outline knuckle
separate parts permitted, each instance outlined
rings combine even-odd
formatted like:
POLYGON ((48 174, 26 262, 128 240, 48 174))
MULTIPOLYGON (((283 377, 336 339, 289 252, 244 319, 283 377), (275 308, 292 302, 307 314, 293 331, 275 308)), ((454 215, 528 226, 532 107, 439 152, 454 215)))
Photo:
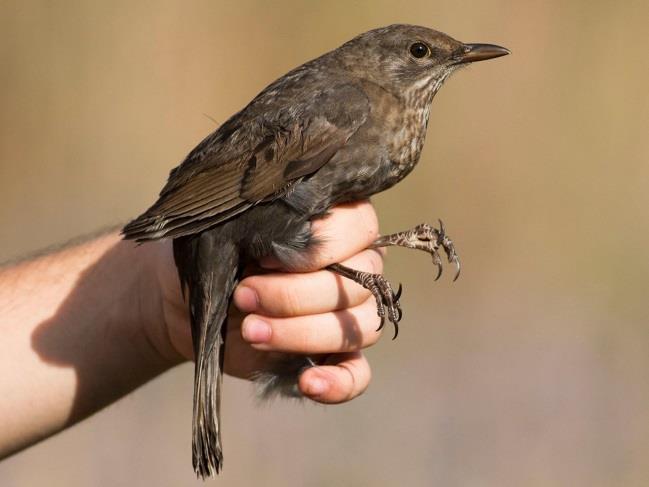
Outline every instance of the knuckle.
POLYGON ((340 363, 341 368, 346 371, 347 378, 344 381, 344 389, 346 389, 343 400, 347 401, 357 397, 364 393, 367 389, 371 380, 371 371, 369 364, 364 356, 361 352, 357 352, 350 360, 340 363))
POLYGON ((345 391, 343 396, 343 400, 347 401, 355 397, 359 394, 359 390, 362 389, 358 386, 357 375, 357 368, 353 362, 350 362, 341 364, 342 369, 346 371, 347 378, 344 382, 344 387, 345 391))
POLYGON ((367 202, 363 208, 365 209, 363 217, 363 221, 365 225, 367 241, 371 243, 373 241, 378 237, 379 230, 378 223, 378 218, 376 213, 371 203, 367 202))
POLYGON ((368 389, 371 375, 369 368, 365 362, 364 366, 358 365, 356 368, 356 379, 354 383, 354 397, 357 397, 361 395, 368 389))
POLYGON ((383 269, 383 257, 380 252, 374 249, 365 249, 346 261, 342 263, 357 270, 373 274, 380 274, 383 269))
POLYGON ((380 274, 383 270, 383 256, 381 253, 374 250, 369 250, 369 259, 371 267, 371 272, 375 274, 380 274))
POLYGON ((382 333, 382 329, 378 330, 381 320, 377 313, 376 301, 374 297, 370 296, 362 305, 362 315, 360 318, 365 326, 362 326, 364 338, 363 341, 363 346, 367 347, 377 343, 382 333))

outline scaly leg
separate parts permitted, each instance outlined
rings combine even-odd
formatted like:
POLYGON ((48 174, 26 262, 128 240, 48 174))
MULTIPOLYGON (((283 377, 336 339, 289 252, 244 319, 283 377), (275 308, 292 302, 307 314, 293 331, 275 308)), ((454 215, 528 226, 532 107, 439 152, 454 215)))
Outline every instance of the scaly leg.
POLYGON ((379 274, 374 274, 357 270, 338 264, 327 265, 327 269, 332 271, 354 281, 370 291, 376 299, 377 307, 377 313, 381 320, 380 324, 377 331, 381 329, 384 325, 386 314, 389 321, 394 325, 395 330, 394 339, 398 336, 398 324, 402 317, 402 311, 400 307, 399 300, 402 290, 401 284, 395 294, 390 284, 385 277, 379 274))
POLYGON ((452 241, 446 234, 442 221, 438 220, 441 228, 437 229, 427 224, 421 224, 410 230, 380 237, 369 247, 376 248, 394 245, 404 247, 426 251, 432 255, 433 263, 438 267, 438 273, 435 280, 439 279, 442 274, 442 262, 439 253, 440 246, 445 252, 449 263, 454 263, 457 269, 455 274, 454 281, 459 277, 461 268, 459 257, 456 252, 452 241))
MULTIPOLYGON (((434 264, 439 268, 436 280, 440 278, 443 269, 439 252, 440 246, 445 252, 449 263, 454 263, 457 269, 454 280, 458 279, 460 272, 460 261, 451 239, 446 235, 441 219, 439 230, 427 224, 421 224, 410 230, 380 237, 374 241, 370 248, 376 248, 394 245, 426 251, 432 255, 434 264)), ((339 264, 332 264, 326 268, 354 281, 370 291, 376 299, 377 305, 377 313, 381 320, 379 331, 384 325, 386 314, 388 319, 395 327, 395 333, 393 339, 398 335, 398 324, 402 317, 402 311, 399 301, 402 290, 401 283, 396 293, 392 291, 390 283, 381 274, 373 274, 356 270, 339 264)))

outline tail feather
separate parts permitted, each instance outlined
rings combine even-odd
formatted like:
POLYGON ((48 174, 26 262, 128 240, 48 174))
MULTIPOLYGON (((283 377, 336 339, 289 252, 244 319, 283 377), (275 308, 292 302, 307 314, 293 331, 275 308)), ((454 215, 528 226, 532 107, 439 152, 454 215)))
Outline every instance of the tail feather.
POLYGON ((193 237, 187 237, 174 240, 174 255, 183 287, 189 291, 190 317, 195 357, 194 403, 193 410, 192 445, 193 466, 197 475, 203 478, 217 474, 221 470, 223 461, 220 420, 220 401, 226 330, 226 316, 232 294, 237 281, 239 255, 237 247, 233 242, 222 236, 216 228, 193 237))
POLYGON ((222 366, 223 346, 219 343, 201 364, 196 363, 194 391, 194 401, 192 435, 192 461, 194 469, 197 475, 203 478, 220 473, 223 463, 220 420, 220 395, 222 380, 222 366))

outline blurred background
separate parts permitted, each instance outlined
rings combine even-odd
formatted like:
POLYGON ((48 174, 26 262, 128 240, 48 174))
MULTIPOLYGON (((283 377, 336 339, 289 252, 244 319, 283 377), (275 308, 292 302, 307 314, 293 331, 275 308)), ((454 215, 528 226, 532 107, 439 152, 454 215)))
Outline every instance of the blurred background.
MULTIPOLYGON (((646 1, 388 1, 74 2, 0 1, 0 261, 130 219, 153 202, 170 169, 210 131, 250 100, 264 86, 293 67, 335 47, 364 30, 400 21, 434 27, 464 41, 497 43, 511 48, 513 55, 463 70, 445 85, 434 102, 426 147, 416 172, 397 187, 374 198, 385 233, 442 217, 463 259, 463 276, 454 284, 449 271, 438 283, 428 255, 394 249, 388 257, 387 276, 403 283, 405 316, 398 341, 384 340, 368 351, 375 377, 367 394, 349 404, 330 407, 284 402, 258 407, 250 384, 226 378, 224 405, 226 464, 222 477, 207 484, 236 486, 413 485, 470 486, 640 486, 649 483, 649 260, 645 251, 649 246, 649 64, 647 56, 649 5, 646 1)), ((111 485, 197 486, 190 464, 190 433, 192 366, 186 363, 74 428, 0 463, 0 483, 3 487, 111 485)))

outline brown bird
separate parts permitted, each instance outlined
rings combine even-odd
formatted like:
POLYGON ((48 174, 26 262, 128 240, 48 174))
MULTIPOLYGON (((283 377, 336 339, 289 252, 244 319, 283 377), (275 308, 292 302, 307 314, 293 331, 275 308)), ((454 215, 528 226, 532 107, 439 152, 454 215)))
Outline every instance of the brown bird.
MULTIPOLYGON (((393 25, 361 34, 336 49, 293 70, 275 81, 195 148, 179 166, 172 170, 157 202, 123 229, 124 238, 140 242, 173 237, 174 255, 183 289, 188 295, 195 361, 193 428, 193 467, 201 478, 218 472, 222 466, 221 431, 219 421, 221 379, 224 353, 226 316, 232 293, 247 262, 274 255, 288 270, 302 261, 304 250, 317 244, 311 232, 311 221, 326 214, 333 205, 363 199, 391 187, 405 177, 417 164, 425 139, 431 101, 449 75, 468 63, 507 55, 508 49, 490 44, 465 44, 435 30, 411 25, 393 25)), ((410 231, 379 238, 373 246, 399 245, 429 251, 441 274, 440 247, 459 270, 459 259, 441 224, 439 229, 423 224, 410 231)), ((335 264, 327 268, 359 283, 374 293, 381 322, 387 317, 396 327, 401 317, 399 295, 381 275, 374 275, 335 264)), ((274 393, 295 394, 297 375, 312 363, 308 357, 294 357, 277 364, 277 369, 263 375, 265 395, 274 393)))

